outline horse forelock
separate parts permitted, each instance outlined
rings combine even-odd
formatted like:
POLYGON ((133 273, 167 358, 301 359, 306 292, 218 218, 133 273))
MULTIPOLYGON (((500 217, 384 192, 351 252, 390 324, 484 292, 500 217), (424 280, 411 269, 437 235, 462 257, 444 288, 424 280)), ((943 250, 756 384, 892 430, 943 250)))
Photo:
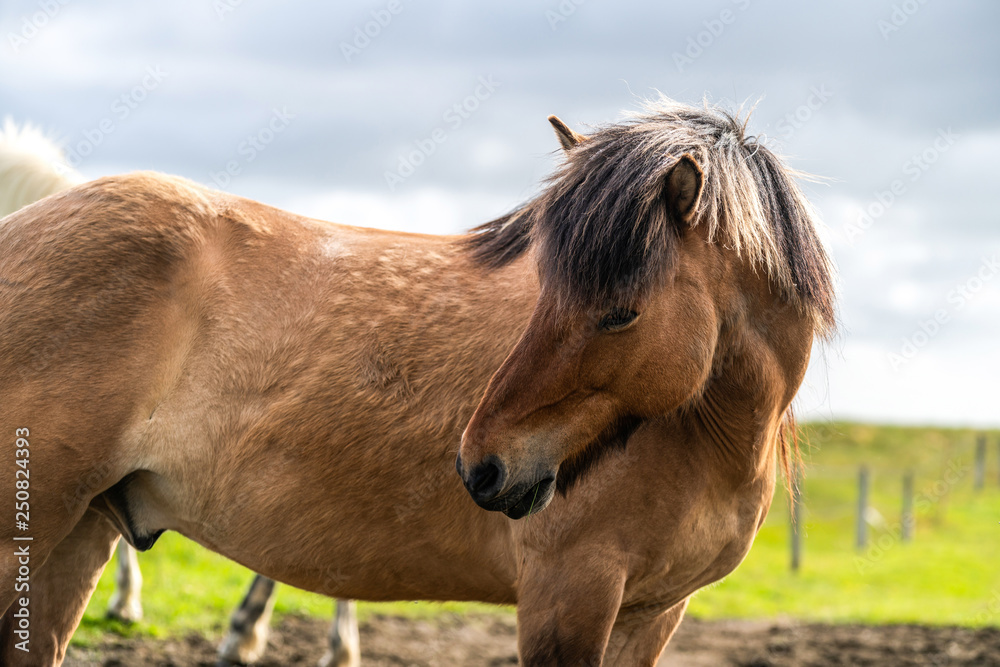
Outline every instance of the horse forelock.
POLYGON ((662 283, 675 264, 679 236, 684 224, 707 225, 709 238, 731 249, 755 267, 764 270, 783 297, 814 317, 819 333, 831 333, 835 323, 832 267, 818 235, 816 216, 794 179, 806 176, 789 168, 757 138, 746 135, 747 118, 716 107, 695 107, 660 99, 623 122, 599 128, 571 150, 542 193, 513 212, 475 229, 465 240, 477 260, 489 267, 502 266, 522 255, 531 245, 537 246, 539 266, 544 279, 578 303, 600 305, 630 301, 662 283), (664 175, 685 152, 696 159, 704 173, 704 190, 689 224, 672 217, 664 199, 664 175))

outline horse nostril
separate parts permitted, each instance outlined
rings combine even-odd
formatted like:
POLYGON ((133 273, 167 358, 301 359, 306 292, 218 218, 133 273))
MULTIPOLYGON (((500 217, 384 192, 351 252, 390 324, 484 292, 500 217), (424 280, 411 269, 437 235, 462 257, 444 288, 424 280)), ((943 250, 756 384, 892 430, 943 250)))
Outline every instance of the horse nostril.
POLYGON ((492 459, 487 459, 470 471, 466 482, 466 486, 473 498, 479 502, 488 501, 495 497, 502 487, 504 480, 504 473, 500 463, 492 459))
POLYGON ((479 492, 494 485, 499 475, 499 468, 492 462, 481 466, 470 474, 470 489, 478 493, 479 492))

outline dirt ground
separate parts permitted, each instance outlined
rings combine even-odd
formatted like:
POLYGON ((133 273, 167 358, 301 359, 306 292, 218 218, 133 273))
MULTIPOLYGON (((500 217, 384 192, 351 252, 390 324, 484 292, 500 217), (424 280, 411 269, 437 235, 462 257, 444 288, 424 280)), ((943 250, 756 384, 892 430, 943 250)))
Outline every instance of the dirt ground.
MULTIPOLYGON (((659 666, 696 667, 720 666, 763 667, 847 665, 856 666, 917 666, 1000 665, 1000 629, 973 630, 961 628, 913 626, 834 626, 785 622, 741 621, 705 622, 686 618, 660 662, 659 666)), ((429 622, 377 616, 360 627, 363 663, 367 667, 434 666, 468 665, 494 667, 516 664, 516 630, 513 617, 484 615, 471 617, 442 617, 429 622)), ((209 667, 215 664, 215 644, 197 634, 181 639, 166 640, 107 638, 103 645, 88 649, 71 648, 65 667, 209 667)), ((284 619, 273 631, 267 657, 259 665, 269 667, 300 665, 312 667, 323 653, 327 624, 320 620, 292 616, 284 619)))

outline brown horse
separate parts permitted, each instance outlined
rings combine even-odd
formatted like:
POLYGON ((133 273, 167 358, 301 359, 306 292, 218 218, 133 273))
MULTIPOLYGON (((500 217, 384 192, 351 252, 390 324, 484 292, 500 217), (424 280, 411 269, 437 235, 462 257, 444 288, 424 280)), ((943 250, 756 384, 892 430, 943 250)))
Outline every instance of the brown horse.
POLYGON ((779 159, 744 133, 744 124, 721 112, 665 103, 584 139, 553 120, 568 158, 538 199, 467 237, 436 237, 339 226, 303 218, 169 177, 145 174, 96 180, 28 207, 0 223, 0 395, 7 462, 0 487, 31 508, 8 508, 0 532, 6 546, 0 571, 1 645, 5 664, 57 664, 119 534, 139 549, 149 548, 163 530, 174 530, 269 577, 328 595, 361 599, 475 600, 517 604, 522 665, 653 664, 680 620, 690 594, 734 569, 745 556, 770 504, 791 400, 802 379, 814 335, 833 327, 833 300, 828 265, 807 206, 779 159))

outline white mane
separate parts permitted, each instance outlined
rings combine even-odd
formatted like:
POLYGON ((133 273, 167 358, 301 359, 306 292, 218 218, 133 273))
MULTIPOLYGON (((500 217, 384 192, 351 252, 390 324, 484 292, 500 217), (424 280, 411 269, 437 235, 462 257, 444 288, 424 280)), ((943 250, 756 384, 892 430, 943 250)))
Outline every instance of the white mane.
POLYGON ((83 178, 67 164, 62 149, 39 129, 29 125, 18 128, 11 119, 6 118, 0 131, 0 218, 5 216, 31 203, 82 182, 83 178))

